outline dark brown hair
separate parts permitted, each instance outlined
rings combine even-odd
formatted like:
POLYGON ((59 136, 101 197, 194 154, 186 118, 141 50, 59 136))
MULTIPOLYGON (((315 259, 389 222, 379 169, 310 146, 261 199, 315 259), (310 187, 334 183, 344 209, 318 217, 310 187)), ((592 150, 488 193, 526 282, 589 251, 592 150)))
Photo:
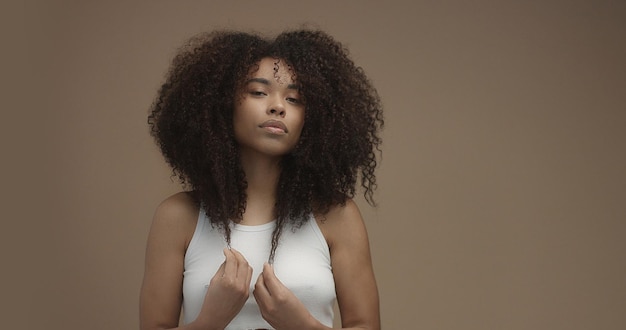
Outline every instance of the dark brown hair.
POLYGON ((201 35, 190 40, 174 59, 165 83, 161 87, 151 109, 148 121, 153 136, 174 173, 191 191, 192 196, 205 211, 212 224, 224 229, 226 241, 230 242, 230 221, 238 222, 242 217, 246 204, 246 178, 240 164, 238 144, 234 140, 232 114, 237 92, 250 71, 263 57, 273 57, 285 62, 295 75, 306 108, 305 123, 299 142, 292 152, 283 157, 277 191, 275 210, 278 222, 273 237, 270 260, 273 259, 281 232, 287 222, 299 227, 313 211, 324 215, 332 206, 345 204, 346 200, 354 196, 358 178, 367 201, 374 205, 372 194, 376 186, 375 168, 377 163, 375 154, 381 143, 379 132, 383 125, 382 109, 378 95, 361 68, 354 64, 345 48, 326 33, 320 31, 298 30, 285 32, 270 40, 249 33, 222 31, 201 35))

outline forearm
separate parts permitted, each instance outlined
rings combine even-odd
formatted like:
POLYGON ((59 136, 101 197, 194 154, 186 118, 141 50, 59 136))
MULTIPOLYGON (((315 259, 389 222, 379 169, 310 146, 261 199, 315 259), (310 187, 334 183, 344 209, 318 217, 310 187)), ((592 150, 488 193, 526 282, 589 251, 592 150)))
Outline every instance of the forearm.
MULTIPOLYGON (((363 320, 359 322, 351 322, 348 324, 343 324, 340 329, 349 330, 380 330, 380 323, 374 320, 370 321, 363 320)), ((304 329, 315 330, 333 330, 337 328, 335 328, 326 326, 319 321, 311 315, 309 315, 309 325, 304 327, 304 329)), ((289 328, 284 330, 290 330, 289 328)))
MULTIPOLYGON (((356 327, 343 327, 339 329, 348 330, 380 330, 380 326, 358 326, 356 327)), ((310 329, 313 330, 334 330, 335 328, 324 326, 326 325, 320 324, 317 326, 310 329)))
POLYGON ((195 321, 184 325, 180 325, 176 327, 165 327, 161 326, 147 327, 141 327, 141 330, 224 330, 224 327, 207 324, 195 321))

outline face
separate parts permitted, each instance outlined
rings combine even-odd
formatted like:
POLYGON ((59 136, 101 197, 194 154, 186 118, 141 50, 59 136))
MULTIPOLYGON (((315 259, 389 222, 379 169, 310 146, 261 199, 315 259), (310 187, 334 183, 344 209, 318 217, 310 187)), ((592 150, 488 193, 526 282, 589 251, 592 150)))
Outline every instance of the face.
POLYGON ((242 154, 251 152, 274 157, 280 157, 292 151, 299 139, 304 123, 305 108, 296 84, 292 79, 292 75, 285 61, 273 58, 264 58, 259 63, 258 70, 251 73, 245 82, 235 102, 233 121, 235 139, 239 143, 242 154))

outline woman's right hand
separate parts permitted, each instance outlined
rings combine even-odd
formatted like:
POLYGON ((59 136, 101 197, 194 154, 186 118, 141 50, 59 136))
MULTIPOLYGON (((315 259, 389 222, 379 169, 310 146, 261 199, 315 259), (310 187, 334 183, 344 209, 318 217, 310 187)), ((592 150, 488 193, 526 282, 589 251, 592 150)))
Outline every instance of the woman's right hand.
POLYGON ((221 265, 211 280, 209 284, 201 311, 195 322, 196 323, 206 329, 224 329, 240 311, 248 298, 252 274, 252 268, 241 253, 233 249, 224 249, 225 260, 221 265))

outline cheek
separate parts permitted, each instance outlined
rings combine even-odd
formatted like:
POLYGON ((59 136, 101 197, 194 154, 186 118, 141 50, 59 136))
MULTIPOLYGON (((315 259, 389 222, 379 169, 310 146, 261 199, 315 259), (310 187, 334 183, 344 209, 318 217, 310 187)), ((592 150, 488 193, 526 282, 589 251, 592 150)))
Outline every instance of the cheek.
POLYGON ((297 132, 298 138, 299 138, 301 134, 305 124, 304 117, 304 115, 302 115, 296 122, 296 123, 294 126, 295 129, 296 127, 298 134, 297 132))
POLYGON ((234 136, 236 141, 239 142, 246 131, 245 126, 246 128, 245 116, 242 116, 241 111, 242 110, 234 109, 233 114, 232 124, 234 136))

